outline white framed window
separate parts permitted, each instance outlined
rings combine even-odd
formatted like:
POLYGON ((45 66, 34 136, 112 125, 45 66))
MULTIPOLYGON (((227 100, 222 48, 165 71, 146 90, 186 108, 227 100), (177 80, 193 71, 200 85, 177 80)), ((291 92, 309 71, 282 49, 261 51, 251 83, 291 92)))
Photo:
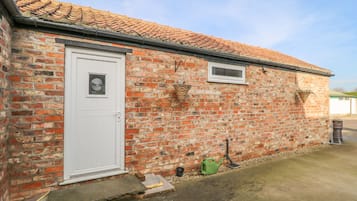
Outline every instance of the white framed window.
POLYGON ((245 71, 246 67, 242 65, 223 64, 221 63, 212 62, 208 62, 208 82, 230 83, 237 84, 246 84, 245 77, 245 71))

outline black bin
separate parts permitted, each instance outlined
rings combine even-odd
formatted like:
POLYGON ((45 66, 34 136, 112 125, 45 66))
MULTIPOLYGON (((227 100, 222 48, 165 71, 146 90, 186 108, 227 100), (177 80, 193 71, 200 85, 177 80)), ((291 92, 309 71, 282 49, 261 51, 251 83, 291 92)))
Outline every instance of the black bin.
POLYGON ((177 167, 176 170, 176 176, 178 177, 182 177, 184 173, 184 168, 182 167, 177 167))
POLYGON ((332 138, 333 143, 337 143, 341 144, 343 141, 342 133, 343 125, 343 121, 341 120, 335 120, 331 121, 333 122, 333 140, 332 138))

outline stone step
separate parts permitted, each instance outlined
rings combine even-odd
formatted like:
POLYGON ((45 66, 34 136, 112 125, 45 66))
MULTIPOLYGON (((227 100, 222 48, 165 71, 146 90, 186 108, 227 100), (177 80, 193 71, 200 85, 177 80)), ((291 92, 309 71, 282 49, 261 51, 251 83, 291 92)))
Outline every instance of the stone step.
POLYGON ((164 178, 160 175, 150 174, 146 174, 145 176, 146 180, 143 182, 142 182, 147 188, 144 194, 137 195, 136 197, 139 198, 145 198, 150 197, 155 195, 164 193, 169 192, 175 191, 175 187, 171 184, 164 178))
POLYGON ((119 199, 128 196, 132 196, 141 194, 145 192, 145 188, 139 179, 132 175, 128 175, 115 179, 97 182, 71 187, 71 188, 53 191, 48 194, 47 201, 99 201, 119 199))

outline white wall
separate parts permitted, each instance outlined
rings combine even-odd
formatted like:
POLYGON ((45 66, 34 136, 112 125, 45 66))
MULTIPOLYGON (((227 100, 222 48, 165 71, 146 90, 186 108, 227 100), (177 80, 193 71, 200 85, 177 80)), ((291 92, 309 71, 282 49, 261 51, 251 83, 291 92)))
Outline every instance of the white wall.
POLYGON ((351 104, 352 108, 352 114, 357 114, 357 98, 352 98, 352 106, 351 104))
MULTIPOLYGON (((346 115, 351 114, 351 103, 350 98, 340 97, 330 97, 330 114, 335 115, 346 115)), ((356 105, 356 102, 355 103, 356 105)))

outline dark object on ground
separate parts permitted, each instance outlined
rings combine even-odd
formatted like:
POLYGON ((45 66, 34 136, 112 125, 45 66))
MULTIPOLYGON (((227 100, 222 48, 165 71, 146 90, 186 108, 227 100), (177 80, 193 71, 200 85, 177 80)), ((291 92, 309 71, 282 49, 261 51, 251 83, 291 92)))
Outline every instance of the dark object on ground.
POLYGON ((226 158, 229 162, 230 163, 226 166, 232 169, 237 168, 238 168, 241 166, 237 163, 233 162, 229 156, 229 139, 226 139, 226 152, 225 156, 226 158))
POLYGON ((343 121, 341 120, 333 120, 333 136, 332 143, 336 143, 341 144, 343 141, 342 133, 343 125, 343 121))
POLYGON ((177 167, 176 170, 176 176, 181 177, 183 176, 184 172, 184 168, 182 167, 177 167))

